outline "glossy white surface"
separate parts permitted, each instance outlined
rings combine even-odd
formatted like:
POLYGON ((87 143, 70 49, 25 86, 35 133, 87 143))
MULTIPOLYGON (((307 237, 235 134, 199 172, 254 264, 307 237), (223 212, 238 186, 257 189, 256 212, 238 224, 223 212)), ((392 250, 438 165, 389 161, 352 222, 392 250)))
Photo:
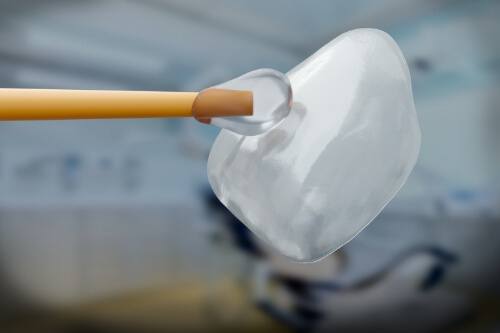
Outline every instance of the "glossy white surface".
POLYGON ((261 135, 248 137, 222 130, 212 148, 208 163, 209 181, 215 193, 231 212, 260 237, 288 257, 301 261, 315 261, 331 253, 350 240, 373 220, 403 185, 416 162, 420 146, 420 131, 414 105, 408 68, 401 52, 394 40, 384 32, 372 29, 360 29, 345 33, 322 48, 288 73, 294 93, 294 103, 290 115, 276 127, 261 135))
POLYGON ((256 135, 261 134, 269 130, 278 124, 289 115, 291 109, 292 97, 292 89, 288 77, 281 72, 271 69, 259 69, 214 87, 218 88, 240 90, 250 90, 253 94, 253 100, 254 112, 252 116, 234 117, 220 117, 212 118, 211 124, 244 135, 256 135))

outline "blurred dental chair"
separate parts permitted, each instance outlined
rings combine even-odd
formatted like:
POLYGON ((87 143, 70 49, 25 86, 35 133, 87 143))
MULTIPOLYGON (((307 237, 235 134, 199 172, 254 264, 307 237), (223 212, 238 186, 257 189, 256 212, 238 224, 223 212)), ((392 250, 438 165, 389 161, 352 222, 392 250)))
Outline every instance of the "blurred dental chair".
MULTIPOLYGON (((439 288, 446 277, 447 271, 458 259, 446 250, 431 246, 422 246, 413 248, 398 254, 388 263, 377 271, 357 281, 345 282, 336 279, 334 273, 329 277, 321 273, 321 268, 317 270, 315 264, 311 264, 309 276, 298 277, 296 270, 292 272, 272 269, 268 276, 268 291, 259 294, 267 294, 267 298, 261 298, 258 303, 260 308, 299 331, 328 331, 335 329, 342 331, 384 331, 399 330, 409 322, 415 322, 407 330, 426 331, 437 328, 443 322, 448 323, 456 318, 449 318, 447 312, 454 313, 459 309, 463 310, 464 300, 439 288), (277 289, 288 295, 286 304, 276 300, 277 289), (435 312, 434 320, 421 322, 421 318, 428 318, 435 312), (318 271, 317 278, 311 279, 312 271, 318 271), (397 324, 396 318, 401 318, 401 323, 397 324)), ((341 276, 343 270, 349 270, 349 264, 344 257, 343 268, 336 273, 341 276)), ((338 261, 338 254, 324 260, 329 261, 338 261)), ((462 315, 460 310, 457 319, 462 315)))
POLYGON ((405 234, 400 232, 401 239, 382 246, 376 240, 385 221, 377 221, 378 227, 366 230, 362 237, 321 261, 309 264, 295 263, 274 252, 250 233, 211 193, 207 191, 205 200, 210 210, 217 213, 230 238, 233 247, 244 254, 253 263, 245 274, 251 277, 251 297, 255 305, 267 315, 299 332, 327 331, 399 331, 404 326, 406 331, 424 332, 444 328, 464 318, 470 311, 468 298, 446 287, 448 272, 461 261, 456 254, 417 235, 404 240, 405 234))

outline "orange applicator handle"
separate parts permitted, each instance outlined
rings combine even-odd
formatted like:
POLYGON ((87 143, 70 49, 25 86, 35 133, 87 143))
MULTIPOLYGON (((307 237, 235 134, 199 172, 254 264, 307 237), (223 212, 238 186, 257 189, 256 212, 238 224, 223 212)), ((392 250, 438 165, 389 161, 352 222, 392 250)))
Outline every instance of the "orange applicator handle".
POLYGON ((201 119, 208 119, 212 117, 231 116, 247 116, 253 114, 253 92, 210 88, 199 93, 195 92, 157 92, 135 91, 107 91, 85 90, 19 89, 0 89, 0 121, 29 120, 99 119, 129 118, 195 117, 201 119))

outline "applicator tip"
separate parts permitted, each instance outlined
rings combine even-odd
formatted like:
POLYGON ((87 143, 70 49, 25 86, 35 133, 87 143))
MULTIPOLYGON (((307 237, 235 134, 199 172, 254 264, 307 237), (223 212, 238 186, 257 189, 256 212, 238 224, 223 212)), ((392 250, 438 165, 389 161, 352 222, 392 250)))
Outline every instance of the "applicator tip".
POLYGON ((194 102, 192 108, 192 113, 195 118, 204 123, 210 123, 210 119, 213 117, 249 116, 253 115, 253 95, 252 91, 211 88, 203 90, 199 93, 194 102))

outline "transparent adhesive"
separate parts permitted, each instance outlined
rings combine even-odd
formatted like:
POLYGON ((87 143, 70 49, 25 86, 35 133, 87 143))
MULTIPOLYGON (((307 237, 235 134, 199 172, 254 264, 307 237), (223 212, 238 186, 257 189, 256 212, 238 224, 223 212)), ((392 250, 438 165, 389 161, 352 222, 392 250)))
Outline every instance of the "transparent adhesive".
POLYGON ((289 116, 270 130, 258 136, 246 136, 222 129, 212 148, 208 163, 209 181, 216 195, 234 215, 260 237, 285 255, 299 261, 315 261, 336 250, 350 240, 373 220, 403 185, 417 160, 420 144, 420 132, 412 95, 409 71, 401 52, 392 38, 380 30, 360 29, 343 34, 325 46, 288 73, 294 94, 294 102, 289 116))
POLYGON ((213 88, 231 89, 234 90, 248 90, 253 92, 253 116, 231 117, 215 117, 211 119, 211 124, 244 135, 255 135, 263 133, 275 126, 288 116, 291 109, 292 95, 291 85, 287 76, 280 72, 272 69, 259 69, 219 85, 213 88))

